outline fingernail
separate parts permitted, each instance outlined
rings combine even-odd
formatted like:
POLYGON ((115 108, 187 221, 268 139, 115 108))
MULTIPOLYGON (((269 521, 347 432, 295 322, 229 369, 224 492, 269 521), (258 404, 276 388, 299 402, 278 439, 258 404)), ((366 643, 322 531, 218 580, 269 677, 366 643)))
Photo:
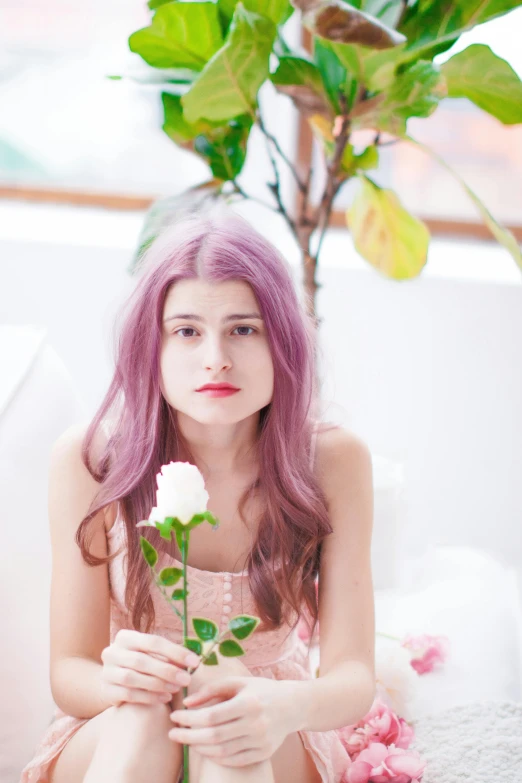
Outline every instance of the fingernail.
POLYGON ((190 653, 190 654, 186 656, 185 661, 186 664, 192 666, 197 666, 200 662, 200 657, 194 653, 190 653))

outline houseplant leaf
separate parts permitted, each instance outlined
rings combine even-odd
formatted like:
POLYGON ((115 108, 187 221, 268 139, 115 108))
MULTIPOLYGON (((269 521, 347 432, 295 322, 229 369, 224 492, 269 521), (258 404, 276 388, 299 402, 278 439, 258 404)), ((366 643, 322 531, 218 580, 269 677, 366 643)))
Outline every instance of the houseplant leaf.
POLYGON ((346 97, 347 110, 351 109, 355 95, 357 83, 353 73, 349 73, 337 56, 330 43, 314 35, 313 40, 313 56, 321 77, 325 91, 336 115, 341 114, 342 108, 339 99, 339 92, 346 97))
POLYGON ((419 275, 426 263, 430 234, 425 224, 405 210, 394 192, 378 186, 365 175, 359 175, 361 187, 346 215, 356 249, 375 269, 387 277, 397 280, 413 279, 419 275))
POLYGON ((402 137, 406 132, 407 119, 411 117, 426 117, 433 113, 441 100, 446 94, 446 83, 438 67, 427 61, 419 61, 398 75, 388 90, 358 104, 349 114, 353 128, 373 128, 389 132, 402 137))
POLYGON ((496 240, 506 248, 510 253, 521 271, 522 271, 522 252, 519 244, 515 236, 510 231, 499 224, 482 202, 457 173, 441 158, 431 149, 425 145, 409 136, 404 138, 422 149, 436 160, 459 181, 461 185, 475 204, 479 211, 485 224, 489 229, 496 240))
POLYGON ((314 34, 331 41, 368 46, 374 49, 388 49, 406 41, 405 36, 389 27, 379 20, 348 3, 343 0, 293 0, 293 6, 303 11, 302 24, 314 34))
POLYGON ((182 98, 182 103, 185 117, 188 122, 193 123, 202 118, 214 121, 227 120, 245 113, 253 113, 257 98, 257 92, 269 74, 269 60, 277 28, 272 21, 246 10, 240 1, 235 8, 233 19, 224 45, 207 64, 195 82, 182 98))
POLYGON ((225 122, 213 123, 207 120, 199 120, 192 124, 187 122, 184 116, 180 96, 163 93, 162 98, 165 121, 163 125, 163 130, 177 145, 190 149, 204 158, 209 165, 215 178, 224 181, 231 180, 238 176, 243 166, 247 150, 247 143, 253 120, 249 114, 225 122))
POLYGON ((279 57, 279 64, 277 70, 269 76, 272 82, 280 92, 291 97, 298 110, 305 115, 318 113, 333 116, 333 112, 326 95, 320 71, 315 64, 301 57, 293 56, 279 57))
POLYGON ((218 198, 223 184, 221 180, 211 179, 175 195, 156 200, 150 207, 145 216, 142 228, 138 239, 137 248, 128 269, 129 274, 134 274, 139 265, 144 254, 148 248, 161 231, 184 216, 197 213, 208 204, 215 202, 218 198))
POLYGON ((398 29, 408 38, 407 49, 417 57, 430 58, 449 49, 458 39, 462 33, 476 26, 506 13, 522 4, 521 0, 452 0, 446 3, 439 0, 419 0, 414 4, 408 5, 398 29))
POLYGON ((160 68, 185 67, 201 71, 207 62, 222 45, 223 41, 218 15, 217 6, 212 2, 171 2, 160 6, 156 11, 150 26, 136 31, 129 37, 129 49, 141 56, 149 65, 160 68))
POLYGON ((522 123, 522 82, 517 74, 507 62, 493 53, 488 45, 474 44, 456 54, 440 66, 446 80, 449 97, 466 97, 479 107, 505 124, 522 123))

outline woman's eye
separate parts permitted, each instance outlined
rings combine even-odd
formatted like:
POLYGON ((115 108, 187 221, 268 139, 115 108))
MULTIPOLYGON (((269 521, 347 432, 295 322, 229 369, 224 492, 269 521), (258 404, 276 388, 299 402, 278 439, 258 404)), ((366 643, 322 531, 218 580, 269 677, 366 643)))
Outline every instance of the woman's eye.
MULTIPOLYGON (((254 332, 255 332, 255 330, 254 328, 249 326, 243 326, 245 325, 236 327, 236 329, 249 329, 254 332)), ((241 335, 244 336, 248 336, 246 335, 241 335)))
MULTIPOLYGON (((195 332, 196 330, 191 327, 182 327, 174 332, 174 334, 180 334, 183 332, 195 332)), ((251 330, 251 332, 257 331, 253 327, 242 325, 235 328, 234 331, 238 329, 244 329, 251 330)), ((189 334, 190 335, 180 335, 186 338, 193 336, 189 334)), ((244 333, 239 336, 250 336, 244 333)))

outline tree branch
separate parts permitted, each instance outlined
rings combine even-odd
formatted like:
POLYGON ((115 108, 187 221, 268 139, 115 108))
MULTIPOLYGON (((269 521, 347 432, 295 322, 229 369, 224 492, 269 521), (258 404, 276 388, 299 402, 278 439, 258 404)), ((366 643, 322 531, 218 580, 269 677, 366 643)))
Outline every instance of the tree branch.
POLYGON ((296 182, 301 193, 304 193, 306 188, 306 184, 300 177, 296 169, 282 150, 278 141, 266 128, 261 116, 260 110, 258 110, 258 124, 260 129, 265 136, 267 140, 273 143, 278 153, 290 170, 296 182))
POLYGON ((321 232, 315 256, 315 261, 317 261, 325 234, 328 226, 334 199, 344 181, 343 179, 338 179, 337 175, 339 167, 349 135, 350 129, 350 121, 348 117, 347 97, 340 93, 339 99, 342 110, 342 119, 341 126, 336 136, 334 153, 331 161, 327 166, 327 179, 317 214, 317 226, 321 225, 321 232))

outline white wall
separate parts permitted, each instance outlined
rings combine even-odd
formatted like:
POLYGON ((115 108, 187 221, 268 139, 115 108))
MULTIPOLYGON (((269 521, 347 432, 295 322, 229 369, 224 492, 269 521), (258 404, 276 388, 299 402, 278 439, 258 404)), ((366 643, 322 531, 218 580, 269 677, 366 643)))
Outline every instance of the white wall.
MULTIPOLYGON (((522 503, 522 369, 519 350, 522 332, 521 278, 507 252, 495 245, 433 241, 427 268, 418 281, 397 283, 384 279, 357 256, 347 235, 332 232, 324 247, 319 278, 318 313, 324 318, 321 333, 324 356, 324 396, 330 403, 327 415, 343 422, 367 440, 373 452, 404 462, 408 509, 403 546, 413 551, 429 543, 473 544, 487 549, 522 568, 522 535, 519 528, 522 503)), ((45 324, 49 340, 67 365, 85 400, 86 413, 92 414, 101 400, 112 373, 112 325, 117 306, 133 284, 126 271, 143 215, 2 203, 0 207, 0 322, 45 324)), ((278 217, 248 207, 241 209, 287 255, 299 283, 298 254, 278 217)))

